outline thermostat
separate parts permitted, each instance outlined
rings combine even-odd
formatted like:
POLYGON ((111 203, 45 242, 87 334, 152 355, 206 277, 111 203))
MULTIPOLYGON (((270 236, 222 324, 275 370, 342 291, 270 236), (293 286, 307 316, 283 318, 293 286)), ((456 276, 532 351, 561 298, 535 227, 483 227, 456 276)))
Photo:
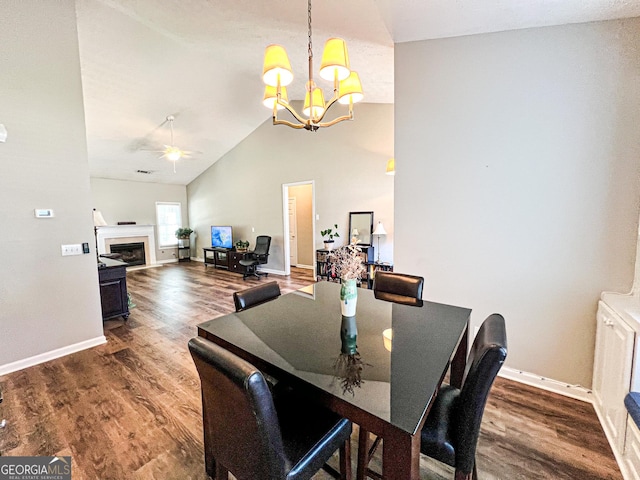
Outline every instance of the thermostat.
POLYGON ((54 217, 54 213, 52 209, 36 209, 34 210, 35 214, 35 218, 50 218, 54 217))

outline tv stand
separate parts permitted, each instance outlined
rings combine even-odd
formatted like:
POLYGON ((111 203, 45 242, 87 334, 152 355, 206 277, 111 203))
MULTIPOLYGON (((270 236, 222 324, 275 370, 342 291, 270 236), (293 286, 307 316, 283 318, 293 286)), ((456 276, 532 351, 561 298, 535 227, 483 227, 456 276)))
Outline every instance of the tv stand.
POLYGON ((231 249, 221 248, 207 248, 203 248, 203 252, 205 269, 207 265, 213 265, 214 268, 229 269, 229 252, 231 252, 231 249))
POLYGON ((238 252, 233 249, 219 248, 203 248, 203 253, 205 268, 206 269, 207 265, 212 265, 216 268, 225 269, 237 273, 244 274, 246 270, 244 266, 240 264, 240 260, 244 259, 247 252, 238 252))

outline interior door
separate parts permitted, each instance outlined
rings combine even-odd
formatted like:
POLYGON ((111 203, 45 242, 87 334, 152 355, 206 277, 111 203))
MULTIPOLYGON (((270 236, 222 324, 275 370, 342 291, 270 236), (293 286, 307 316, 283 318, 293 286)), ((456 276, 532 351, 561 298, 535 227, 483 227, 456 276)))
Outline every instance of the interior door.
POLYGON ((289 232, 290 254, 290 266, 296 266, 298 262, 297 234, 297 224, 296 197, 291 198, 291 196, 288 200, 289 206, 289 232))

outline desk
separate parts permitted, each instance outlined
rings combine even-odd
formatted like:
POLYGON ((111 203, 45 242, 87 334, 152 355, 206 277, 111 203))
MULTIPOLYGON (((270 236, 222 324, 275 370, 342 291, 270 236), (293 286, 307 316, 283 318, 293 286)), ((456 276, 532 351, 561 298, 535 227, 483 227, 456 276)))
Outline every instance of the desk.
POLYGON ((351 393, 344 390, 340 379, 336 377, 334 365, 341 353, 341 322, 339 295, 340 284, 320 282, 253 308, 205 322, 198 326, 198 334, 224 347, 250 362, 262 371, 293 385, 297 390, 306 392, 334 411, 384 439, 383 460, 383 478, 395 480, 415 480, 419 478, 420 432, 434 398, 450 365, 452 385, 460 385, 465 366, 469 309, 428 302, 421 307, 399 305, 375 299, 371 290, 359 289, 356 319, 358 351, 365 365, 362 374, 363 383, 351 393), (393 344, 390 352, 385 347, 382 331, 393 328, 393 344))

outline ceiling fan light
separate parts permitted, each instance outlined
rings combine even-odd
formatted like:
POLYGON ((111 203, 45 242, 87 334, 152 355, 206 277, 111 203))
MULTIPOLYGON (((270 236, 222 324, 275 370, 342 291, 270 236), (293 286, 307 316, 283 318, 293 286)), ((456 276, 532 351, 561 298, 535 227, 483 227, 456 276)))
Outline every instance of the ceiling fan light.
POLYGON ((319 75, 324 79, 330 81, 334 80, 336 71, 339 82, 345 79, 350 75, 350 66, 348 53, 346 44, 344 40, 340 38, 330 38, 325 43, 319 75))
POLYGON ((265 51, 263 70, 263 80, 265 84, 276 88, 279 80, 280 86, 287 86, 293 81, 293 74, 286 50, 280 45, 272 44, 267 47, 265 51))
POLYGON ((339 97, 338 102, 342 104, 350 104, 350 102, 356 103, 364 99, 364 97, 359 76, 355 71, 352 71, 347 79, 344 80, 339 83, 339 97))
POLYGON ((311 88, 311 92, 307 91, 305 98, 303 110, 303 114, 312 119, 321 117, 325 110, 325 103, 323 93, 321 89, 317 87, 311 88))
POLYGON ((179 148, 171 146, 170 146, 165 149, 165 156, 168 160, 175 161, 179 160, 182 156, 182 152, 179 148))
MULTIPOLYGON (((263 100, 263 104, 269 109, 273 109, 274 103, 276 103, 276 107, 279 111, 285 108, 285 107, 277 103, 277 87, 266 85, 265 88, 263 100)), ((288 97, 286 87, 281 87, 281 100, 288 104, 288 97)))

